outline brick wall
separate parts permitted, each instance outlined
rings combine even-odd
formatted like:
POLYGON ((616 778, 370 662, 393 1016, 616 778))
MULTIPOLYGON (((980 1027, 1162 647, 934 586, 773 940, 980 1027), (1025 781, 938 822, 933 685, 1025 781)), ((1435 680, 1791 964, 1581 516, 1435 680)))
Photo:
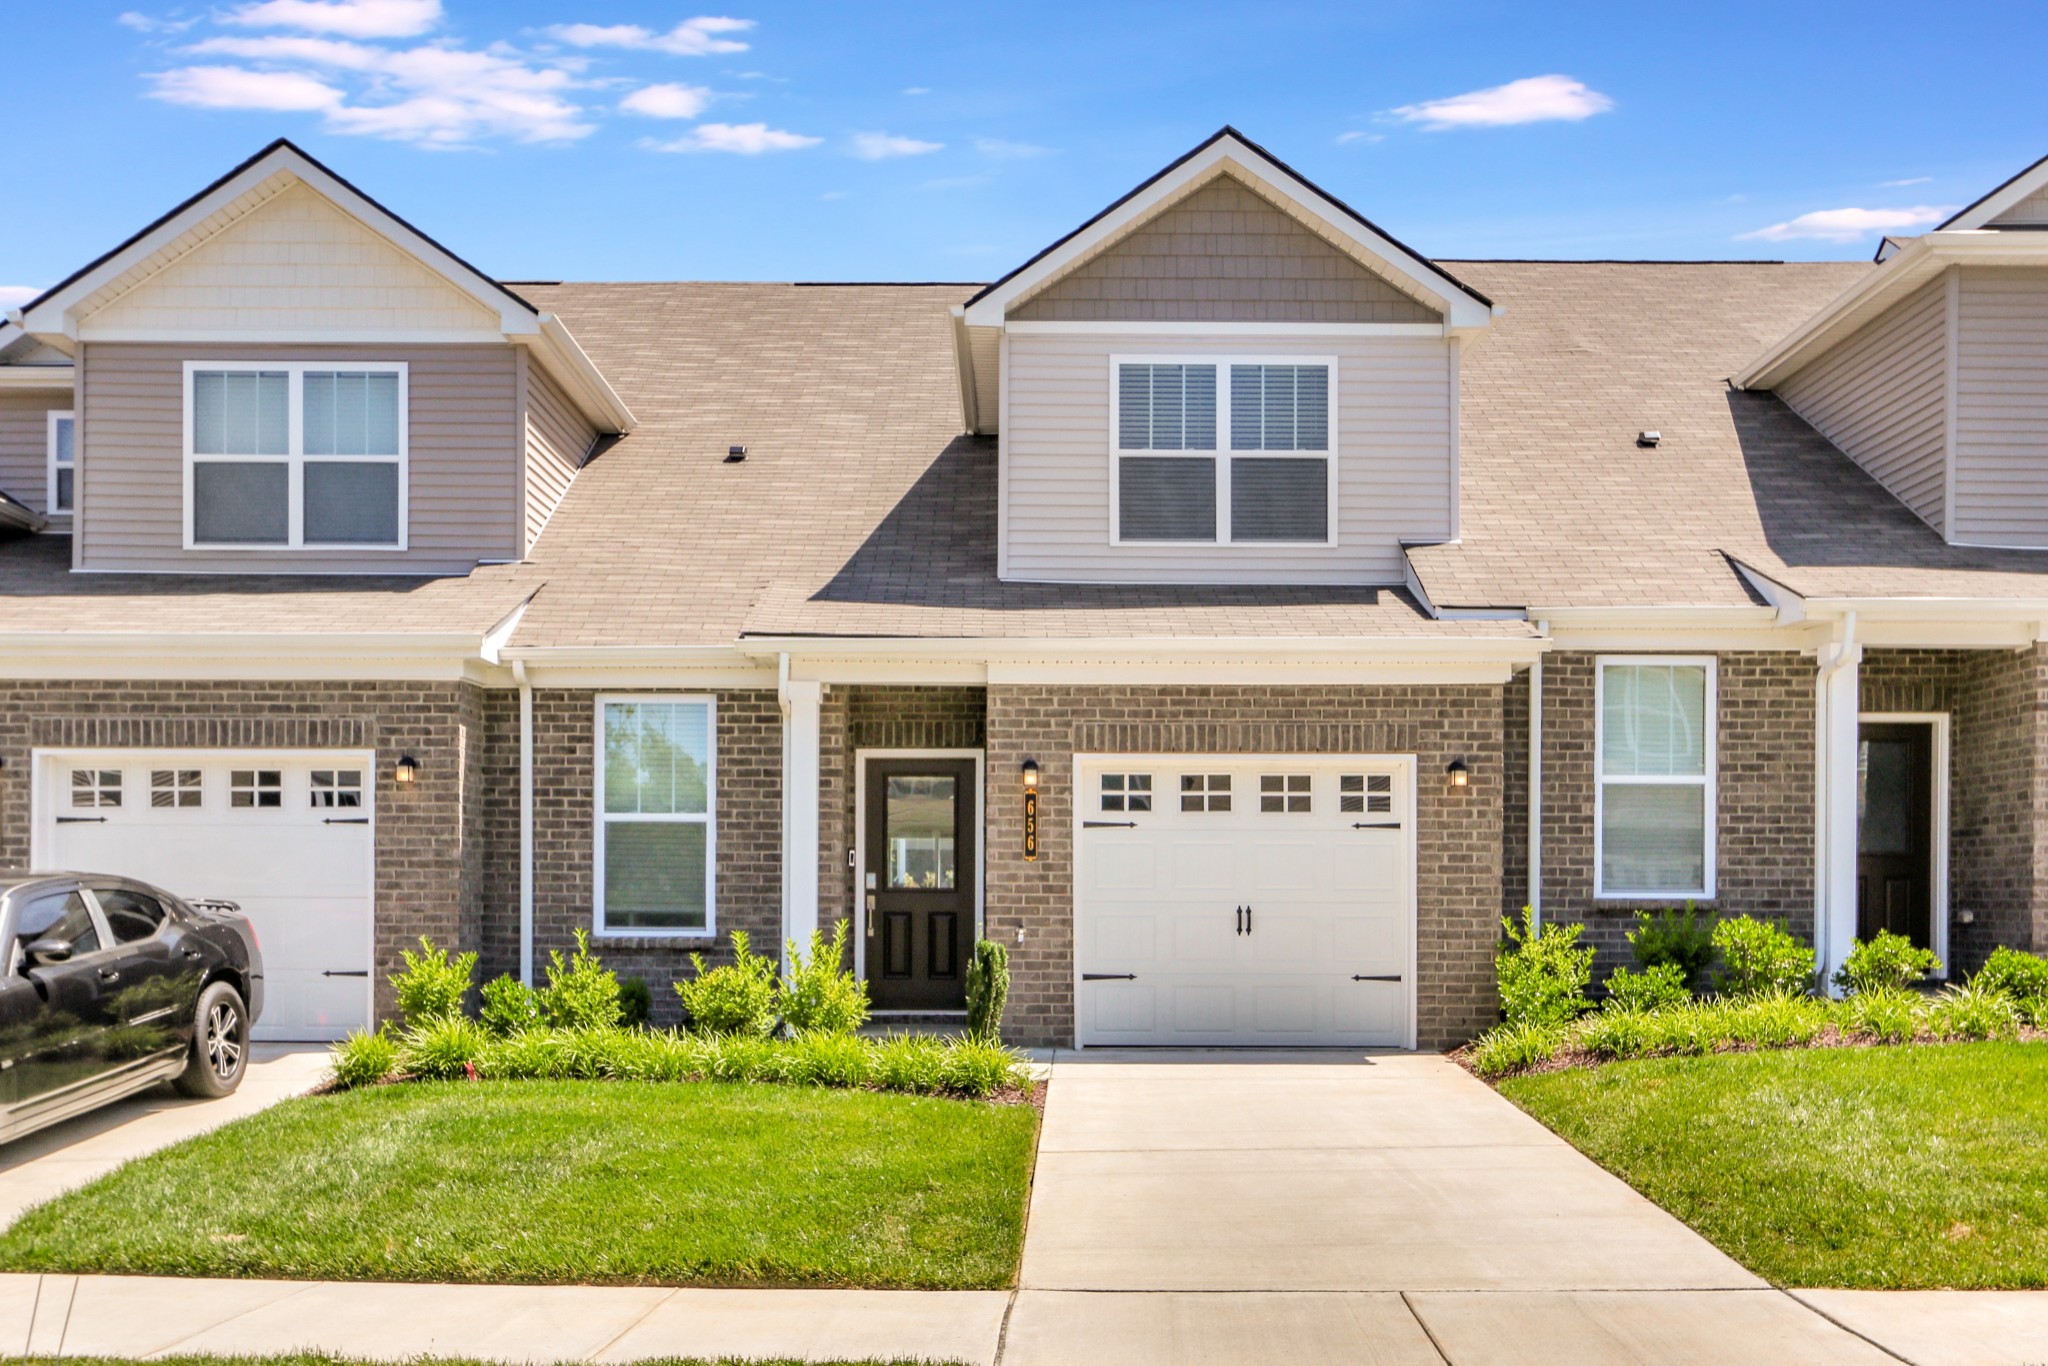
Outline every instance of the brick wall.
POLYGON ((1027 864, 1021 856, 1022 811, 998 779, 991 786, 986 895, 989 932, 1011 948, 1012 987, 1005 1034, 1026 1045, 1069 1044, 1074 1034, 1072 904, 1073 755, 1078 752, 1185 753, 1414 753, 1422 765, 1418 825, 1418 1016, 1421 1047, 1438 1048, 1464 1041, 1494 1019, 1491 955, 1501 886, 1502 690, 1499 686, 990 686, 987 696, 987 759, 991 775, 1014 774, 1027 756, 1040 763, 1040 858, 1027 864), (1432 779, 1456 756, 1472 765, 1471 784, 1461 790, 1432 779))
POLYGON ((20 682, 0 681, 0 866, 25 867, 30 855, 33 774, 29 751, 43 747, 361 749, 375 751, 376 846, 374 979, 380 1016, 393 1008, 388 976, 400 967, 399 952, 424 933, 444 945, 474 947, 487 913, 488 870, 494 858, 474 799, 487 781, 486 703, 479 689, 464 683, 20 682), (393 779, 397 758, 408 753, 420 762, 418 781, 401 788, 393 779))
MULTIPOLYGON (((1777 919, 1811 941, 1814 894, 1814 783, 1815 739, 1814 662, 1794 651, 1722 653, 1718 666, 1718 735, 1717 896, 1700 904, 1720 912, 1777 919)), ((1600 948, 1594 980, 1633 960, 1624 937, 1638 910, 1683 903, 1636 900, 1594 900, 1595 654, 1558 651, 1544 659, 1542 819, 1543 902, 1546 919, 1587 923, 1586 941, 1600 948)), ((1520 886, 1506 886, 1501 904, 1516 909, 1526 899, 1520 886)), ((1510 742, 1527 755, 1526 701, 1518 714, 1522 729, 1510 742)), ((1513 818, 1526 823, 1526 806, 1513 818)))

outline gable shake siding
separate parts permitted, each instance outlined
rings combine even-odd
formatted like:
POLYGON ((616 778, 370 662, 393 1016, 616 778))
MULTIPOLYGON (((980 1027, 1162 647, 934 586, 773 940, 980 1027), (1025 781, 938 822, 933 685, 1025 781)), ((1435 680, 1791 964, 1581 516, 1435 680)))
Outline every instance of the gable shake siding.
POLYGON ((102 342, 81 347, 81 483, 87 512, 75 556, 80 569, 240 573, 464 573, 481 561, 520 558, 525 512, 517 475, 521 443, 515 357, 511 345, 186 345, 102 342), (401 361, 408 364, 410 540, 406 551, 184 550, 184 362, 210 360, 335 362, 401 361))
POLYGON ((1778 396, 1935 529, 1943 530, 1947 428, 1947 282, 1937 277, 1855 336, 1777 386, 1778 396))
POLYGON ((1414 299, 1235 178, 1227 175, 1214 179, 1005 312, 1014 321, 1160 321, 1437 322, 1441 314, 1414 299))
POLYGON ((1964 269, 1958 273, 1955 405, 1954 539, 1964 544, 2048 548, 2048 269, 1964 269))
POLYGON ((1990 227, 2035 227, 2048 226, 2048 188, 2030 194, 1991 220, 1990 227))

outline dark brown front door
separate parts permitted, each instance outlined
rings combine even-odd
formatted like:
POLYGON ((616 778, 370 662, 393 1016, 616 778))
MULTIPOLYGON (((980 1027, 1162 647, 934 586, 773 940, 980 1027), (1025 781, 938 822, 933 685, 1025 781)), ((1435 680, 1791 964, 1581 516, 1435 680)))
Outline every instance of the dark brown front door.
POLYGON ((973 944, 978 860, 976 768, 972 759, 909 759, 874 759, 866 763, 864 881, 866 903, 865 960, 872 1004, 877 1010, 955 1010, 965 1008, 964 969, 973 944))
POLYGON ((1906 936, 1918 947, 1930 947, 1933 858, 1933 726, 1922 723, 1872 723, 1861 726, 1858 759, 1858 938, 1868 940, 1882 930, 1906 936))

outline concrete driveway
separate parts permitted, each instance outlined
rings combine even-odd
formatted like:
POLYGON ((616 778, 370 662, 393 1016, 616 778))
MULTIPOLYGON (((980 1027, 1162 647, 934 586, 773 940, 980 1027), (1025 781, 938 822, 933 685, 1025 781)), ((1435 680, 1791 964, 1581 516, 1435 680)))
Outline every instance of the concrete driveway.
POLYGON ((328 1069, 328 1049, 323 1045, 255 1044, 243 1083, 232 1096, 213 1101, 182 1097, 168 1083, 0 1147, 0 1228, 5 1228, 29 1208, 108 1172, 126 1161, 261 1110, 284 1099, 304 1093, 319 1082, 328 1069))
POLYGON ((1100 1363, 1369 1361, 1395 1363, 1882 1362, 1898 1360, 1760 1280, 1447 1060, 1431 1055, 1089 1052, 1057 1054, 1032 1200, 1020 1291, 1005 1340, 1004 1366, 1087 1360, 1100 1363))

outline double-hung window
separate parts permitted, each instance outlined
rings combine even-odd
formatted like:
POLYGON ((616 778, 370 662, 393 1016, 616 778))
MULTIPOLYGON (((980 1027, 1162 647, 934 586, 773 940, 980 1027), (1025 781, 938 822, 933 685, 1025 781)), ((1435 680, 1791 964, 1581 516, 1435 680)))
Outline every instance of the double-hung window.
POLYGON ((1716 683, 1713 659, 1644 657, 1601 658, 1597 665, 1596 895, 1603 897, 1712 897, 1715 883, 1716 683))
POLYGON ((48 470, 47 511, 51 514, 68 514, 74 511, 76 464, 76 426, 74 413, 69 411, 54 411, 47 415, 47 448, 48 470))
POLYGON ((1334 543, 1335 424, 1332 403, 1334 358, 1187 358, 1114 357, 1114 541, 1119 544, 1176 543, 1328 545, 1334 543))
POLYGON ((651 935, 708 935, 714 931, 715 856, 714 702, 708 697, 600 696, 597 706, 595 927, 598 934, 651 935))
POLYGON ((191 548, 404 549, 406 541, 408 372, 404 363, 270 363, 188 362, 185 367, 186 455, 186 542, 191 548))

